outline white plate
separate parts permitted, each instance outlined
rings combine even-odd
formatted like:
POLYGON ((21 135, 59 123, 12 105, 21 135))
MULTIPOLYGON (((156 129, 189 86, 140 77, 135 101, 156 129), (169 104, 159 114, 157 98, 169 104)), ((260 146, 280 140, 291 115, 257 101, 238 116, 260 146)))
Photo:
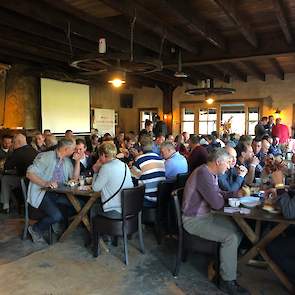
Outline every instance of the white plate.
POLYGON ((251 208, 255 207, 259 205, 260 205, 261 201, 260 203, 260 198, 258 197, 247 196, 245 197, 240 198, 240 202, 243 206, 251 208))

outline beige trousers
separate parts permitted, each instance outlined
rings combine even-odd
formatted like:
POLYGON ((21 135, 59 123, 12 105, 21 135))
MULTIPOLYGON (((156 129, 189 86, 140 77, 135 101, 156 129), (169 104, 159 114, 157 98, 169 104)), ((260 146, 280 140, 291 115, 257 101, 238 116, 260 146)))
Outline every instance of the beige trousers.
POLYGON ((225 216, 217 215, 211 213, 204 217, 189 217, 183 216, 183 225, 186 231, 192 234, 208 240, 219 242, 221 243, 220 252, 220 274, 223 280, 227 281, 236 280, 237 266, 237 250, 242 238, 242 234, 234 222, 230 217, 225 216))

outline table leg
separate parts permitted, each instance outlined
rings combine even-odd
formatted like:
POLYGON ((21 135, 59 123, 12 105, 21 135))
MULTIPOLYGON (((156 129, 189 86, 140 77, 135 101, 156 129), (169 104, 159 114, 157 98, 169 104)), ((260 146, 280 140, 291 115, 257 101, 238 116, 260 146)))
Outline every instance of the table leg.
POLYGON ((261 221, 260 220, 256 220, 255 229, 256 236, 259 238, 261 234, 261 221))
POLYGON ((245 220, 244 218, 237 216, 233 215, 233 218, 247 237, 252 243, 253 245, 259 238, 260 237, 256 235, 256 234, 248 224, 245 220))
POLYGON ((294 294, 295 290, 293 285, 288 279, 286 276, 274 262, 269 256, 265 250, 266 249, 259 249, 259 252, 264 259, 281 282, 288 290, 291 294, 294 294))
MULTIPOLYGON (((86 215, 89 210, 98 197, 99 196, 93 196, 89 198, 89 199, 82 209, 79 211, 77 215, 66 230, 62 235, 59 240, 60 241, 64 241, 69 234, 78 226, 86 215)), ((90 224, 87 216, 89 227, 89 228, 87 227, 88 230, 91 231, 90 224)))
MULTIPOLYGON (((69 200, 72 204, 78 214, 81 210, 81 206, 80 203, 77 199, 73 194, 67 193, 69 194, 66 194, 69 200)), ((86 215, 84 216, 83 216, 82 220, 84 224, 90 233, 91 230, 90 223, 87 215, 86 215)))
POLYGON ((241 262, 244 263, 249 263, 247 262, 256 256, 257 256, 259 249, 263 249, 273 240, 283 232, 285 231, 285 229, 290 225, 285 223, 284 223, 280 223, 277 225, 268 233, 256 244, 242 257, 240 259, 241 262))

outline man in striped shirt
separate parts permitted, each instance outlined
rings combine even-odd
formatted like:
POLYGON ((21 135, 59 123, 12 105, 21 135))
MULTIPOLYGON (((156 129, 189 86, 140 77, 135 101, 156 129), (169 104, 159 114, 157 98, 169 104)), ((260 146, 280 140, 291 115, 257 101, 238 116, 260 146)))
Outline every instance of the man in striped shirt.
POLYGON ((152 143, 153 145, 152 137, 148 135, 143 135, 140 141, 143 150, 143 154, 137 157, 135 161, 134 165, 131 169, 133 175, 141 182, 145 185, 145 192, 144 207, 152 207, 156 206, 158 186, 159 182, 165 180, 165 170, 164 161, 157 154, 152 152, 152 143))

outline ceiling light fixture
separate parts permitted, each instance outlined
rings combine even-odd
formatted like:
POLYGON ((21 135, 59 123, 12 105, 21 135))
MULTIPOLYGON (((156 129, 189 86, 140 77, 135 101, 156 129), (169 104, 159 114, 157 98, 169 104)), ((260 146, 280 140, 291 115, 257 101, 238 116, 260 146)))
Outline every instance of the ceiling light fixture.
POLYGON ((111 84, 115 87, 118 88, 122 86, 122 85, 126 83, 126 73, 122 71, 118 70, 119 71, 114 71, 111 75, 111 79, 107 82, 111 84))
POLYGON ((189 95, 205 95, 205 97, 211 96, 213 95, 217 96, 218 95, 223 95, 236 93, 234 92, 237 91, 233 88, 218 87, 214 87, 214 83, 213 79, 210 79, 210 85, 205 85, 208 87, 193 88, 185 90, 185 93, 189 95))
POLYGON ((178 69, 174 74, 175 77, 180 78, 186 78, 189 76, 186 73, 182 71, 182 58, 181 49, 179 49, 178 60, 178 69))
POLYGON ((206 99, 206 101, 208 104, 212 104, 214 101, 214 99, 210 97, 206 99))

